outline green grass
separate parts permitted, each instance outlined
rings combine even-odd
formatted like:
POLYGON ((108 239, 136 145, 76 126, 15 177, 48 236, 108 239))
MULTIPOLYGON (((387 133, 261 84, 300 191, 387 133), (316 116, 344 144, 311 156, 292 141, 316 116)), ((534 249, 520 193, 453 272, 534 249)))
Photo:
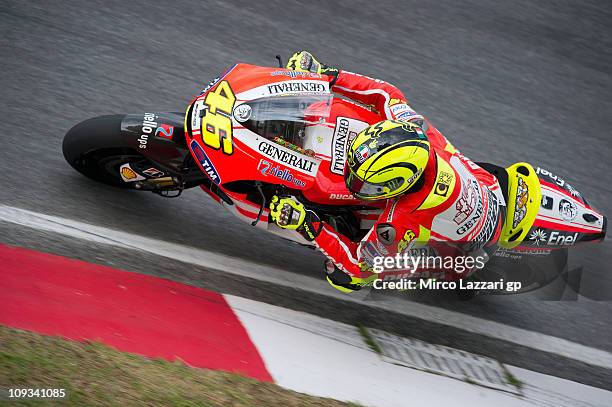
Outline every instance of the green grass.
POLYGON ((235 374, 189 367, 179 361, 171 362, 121 352, 99 343, 69 341, 60 338, 44 336, 0 326, 0 388, 18 387, 23 388, 66 388, 67 398, 60 403, 56 400, 33 400, 11 401, 9 405, 48 406, 54 405, 71 406, 107 406, 111 405, 132 406, 257 406, 296 406, 315 407, 356 406, 352 403, 343 403, 335 400, 314 397, 283 389, 275 384, 261 382, 235 374))
POLYGON ((368 331, 366 327, 360 325, 357 327, 364 341, 372 351, 373 351, 380 355, 382 354, 382 350, 378 344, 371 335, 369 331, 368 331))
POLYGON ((504 369, 505 378, 508 384, 512 385, 518 389, 519 390, 523 389, 524 383, 514 376, 511 372, 506 369, 504 369))

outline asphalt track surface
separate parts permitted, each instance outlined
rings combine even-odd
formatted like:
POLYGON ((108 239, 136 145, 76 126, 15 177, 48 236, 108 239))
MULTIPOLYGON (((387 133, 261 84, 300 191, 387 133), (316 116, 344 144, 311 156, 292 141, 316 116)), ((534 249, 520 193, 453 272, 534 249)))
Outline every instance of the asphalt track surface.
MULTIPOLYGON (((119 191, 84 179, 65 163, 61 153, 62 136, 75 123, 96 115, 150 111, 182 111, 192 96, 227 67, 237 62, 274 66, 276 53, 286 56, 296 49, 309 49, 324 62, 386 80, 402 88, 416 109, 424 114, 471 159, 505 165, 518 161, 532 162, 561 174, 608 217, 612 214, 611 138, 612 106, 612 5, 603 1, 489 2, 478 0, 460 3, 448 0, 426 3, 413 1, 341 2, 220 2, 154 1, 55 2, 44 4, 5 0, 0 6, 0 93, 2 114, 0 203, 227 254, 320 279, 322 256, 259 231, 227 214, 197 189, 186 191, 180 199, 169 200, 147 193, 119 191)), ((587 253, 586 262, 598 261, 583 274, 582 291, 588 297, 573 301, 543 301, 536 295, 509 297, 482 296, 469 303, 458 303, 442 295, 412 299, 612 351, 612 244, 609 240, 587 253)), ((103 263, 115 261, 123 268, 187 281, 198 279, 193 273, 166 269, 137 253, 105 253, 103 247, 77 248, 73 242, 2 226, 0 241, 43 249, 103 263)))

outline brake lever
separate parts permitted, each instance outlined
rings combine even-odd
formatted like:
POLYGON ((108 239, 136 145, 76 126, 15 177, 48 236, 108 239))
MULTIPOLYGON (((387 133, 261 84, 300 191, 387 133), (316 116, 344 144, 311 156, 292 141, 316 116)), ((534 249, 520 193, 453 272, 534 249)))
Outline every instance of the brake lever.
POLYGON ((255 184, 260 194, 262 201, 257 217, 251 224, 252 226, 256 226, 260 219, 264 209, 266 206, 266 200, 265 195, 261 187, 262 185, 260 181, 256 181, 255 184))

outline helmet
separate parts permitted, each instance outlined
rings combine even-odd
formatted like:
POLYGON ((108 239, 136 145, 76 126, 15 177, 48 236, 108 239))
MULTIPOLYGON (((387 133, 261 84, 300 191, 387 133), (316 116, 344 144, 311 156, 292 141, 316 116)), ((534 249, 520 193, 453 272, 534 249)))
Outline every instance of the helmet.
POLYGON ((429 161, 430 144, 426 135, 420 127, 414 123, 386 120, 368 127, 358 134, 349 147, 346 167, 344 172, 346 187, 357 197, 364 200, 386 199, 402 194, 414 186, 421 177, 429 161))

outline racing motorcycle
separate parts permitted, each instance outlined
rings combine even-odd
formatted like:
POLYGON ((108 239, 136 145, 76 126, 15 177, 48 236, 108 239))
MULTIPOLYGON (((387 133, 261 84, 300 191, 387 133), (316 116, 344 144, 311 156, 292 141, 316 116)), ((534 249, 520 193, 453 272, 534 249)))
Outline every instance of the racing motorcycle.
MULTIPOLYGON (((209 84, 192 101, 185 112, 151 112, 102 116, 83 121, 67 131, 63 143, 63 152, 68 164, 91 179, 116 187, 152 192, 165 197, 178 197, 184 189, 199 187, 221 206, 251 225, 304 245, 312 245, 297 233, 280 228, 269 219, 269 203, 273 195, 293 195, 339 232, 358 242, 370 229, 387 203, 359 201, 346 189, 343 174, 348 145, 361 130, 381 120, 381 116, 370 107, 332 93, 327 80, 320 75, 277 68, 237 64, 209 84)), ((487 163, 477 163, 498 177, 508 209, 507 222, 512 223, 499 247, 499 257, 520 256, 547 256, 556 249, 565 249, 578 243, 604 240, 607 218, 591 207, 578 191, 562 178, 543 168, 520 164, 506 169, 487 163)))

